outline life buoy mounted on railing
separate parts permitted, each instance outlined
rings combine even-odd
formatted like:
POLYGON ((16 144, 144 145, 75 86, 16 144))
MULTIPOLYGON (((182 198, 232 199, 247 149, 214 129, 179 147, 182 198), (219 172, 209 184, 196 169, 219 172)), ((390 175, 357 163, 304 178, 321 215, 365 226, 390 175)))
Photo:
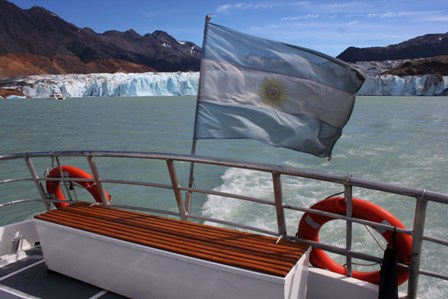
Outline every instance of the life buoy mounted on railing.
MULTIPOLYGON (((353 198, 352 203, 352 216, 357 218, 379 223, 387 224, 399 228, 405 228, 401 221, 388 211, 370 202, 361 199, 353 198)), ((327 222, 336 219, 329 217, 306 212, 302 217, 299 224, 298 233, 299 238, 320 242, 318 237, 321 226, 327 222)), ((323 269, 327 269, 333 272, 346 275, 346 268, 332 259, 326 252, 320 249, 313 248, 310 254, 310 261, 312 265, 323 269)), ((395 238, 395 244, 397 251, 397 263, 409 264, 411 255, 412 245, 412 237, 406 234, 396 233, 395 238)), ((326 199, 315 204, 310 208, 341 215, 346 215, 346 202, 344 197, 335 197, 326 199)), ((377 271, 367 272, 352 270, 352 277, 375 284, 380 284, 380 270, 377 271)), ((377 230, 389 244, 393 244, 393 231, 378 228, 377 230)), ((398 270, 398 284, 400 285, 408 279, 409 270, 399 267, 398 270)))
MULTIPOLYGON (((75 179, 94 179, 91 175, 83 170, 73 166, 64 165, 60 167, 55 167, 47 173, 47 178, 70 178, 73 182, 82 186, 92 195, 96 202, 102 202, 102 200, 98 188, 94 182, 80 181, 75 179), (61 174, 60 169, 63 171, 63 177, 61 174)), ((54 181, 46 180, 46 186, 47 192, 51 199, 66 200, 65 196, 60 185, 62 181, 54 181)), ((55 206, 59 208, 70 205, 67 203, 55 203, 55 206)), ((111 197, 106 190, 105 193, 110 202, 111 197)))

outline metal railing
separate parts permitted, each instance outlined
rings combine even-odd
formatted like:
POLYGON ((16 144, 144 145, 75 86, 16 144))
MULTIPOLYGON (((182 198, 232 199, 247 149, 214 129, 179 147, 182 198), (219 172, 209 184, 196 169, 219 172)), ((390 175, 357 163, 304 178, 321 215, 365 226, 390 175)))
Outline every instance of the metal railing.
POLYGON ((427 236, 424 233, 427 206, 429 201, 448 205, 448 194, 441 193, 354 178, 350 175, 338 175, 283 166, 235 161, 207 157, 171 154, 140 152, 94 151, 53 151, 12 154, 0 156, 0 162, 20 159, 24 160, 31 176, 24 178, 10 178, 0 181, 0 187, 5 184, 28 181, 32 181, 39 192, 40 199, 23 199, 0 203, 0 208, 4 207, 37 200, 42 202, 48 211, 52 208, 51 203, 59 201, 49 198, 43 184, 47 180, 61 181, 65 184, 73 178, 50 178, 38 175, 33 159, 50 158, 52 167, 62 167, 61 160, 67 158, 86 158, 94 179, 84 179, 95 183, 104 205, 109 205, 103 184, 124 184, 159 188, 172 190, 177 207, 177 212, 139 206, 119 205, 113 204, 116 206, 175 216, 183 220, 208 221, 270 235, 298 240, 309 244, 314 247, 345 256, 348 275, 351 275, 353 258, 380 263, 380 258, 361 252, 352 249, 352 224, 357 223, 390 230, 395 229, 389 225, 352 217, 352 209, 353 187, 368 189, 405 196, 416 200, 414 220, 412 229, 394 228, 400 233, 412 235, 412 251, 410 265, 399 265, 408 268, 410 272, 407 293, 407 298, 417 298, 419 274, 448 281, 448 275, 425 270, 420 267, 423 240, 448 247, 448 240, 427 236), (190 163, 244 169, 268 173, 272 176, 273 201, 253 197, 249 196, 193 187, 181 186, 176 171, 176 165, 178 163, 190 163), (213 195, 242 200, 274 207, 276 215, 277 230, 273 231, 192 213, 191 208, 191 197, 193 193, 208 195, 213 195), (344 190, 344 196, 347 202, 347 215, 340 215, 331 213, 283 203, 282 184, 282 175, 333 183, 341 185, 344 190), (312 213, 346 221, 346 241, 345 248, 308 240, 299 239, 295 236, 287 233, 285 214, 286 210, 312 213), (141 181, 109 179, 103 178, 97 166, 96 158, 109 158, 144 159, 165 161, 170 179, 170 183, 160 183, 141 181))

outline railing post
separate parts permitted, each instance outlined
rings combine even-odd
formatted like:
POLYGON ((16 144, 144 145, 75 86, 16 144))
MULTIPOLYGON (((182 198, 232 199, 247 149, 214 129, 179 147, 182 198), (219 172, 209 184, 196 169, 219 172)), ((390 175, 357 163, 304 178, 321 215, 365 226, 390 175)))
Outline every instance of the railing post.
POLYGON ((41 182, 40 181, 38 176, 34 165, 30 157, 25 157, 25 161, 30 172, 33 180, 37 188, 42 200, 47 210, 48 211, 52 210, 51 209, 49 202, 47 200, 47 194, 44 189, 41 182))
POLYGON ((98 169, 94 161, 93 156, 89 155, 87 158, 90 167, 92 172, 93 177, 100 195, 103 205, 108 206, 110 204, 107 196, 102 184, 98 169))
POLYGON ((276 214, 277 217, 278 231, 282 237, 287 235, 286 224, 283 206, 282 189, 280 175, 279 173, 273 172, 272 175, 275 202, 276 214))
POLYGON ((417 298, 418 282, 421 257, 421 253, 424 230, 426 215, 427 206, 428 200, 425 199, 425 190, 423 190, 422 195, 417 199, 416 204, 414 221, 412 245, 412 251, 410 263, 409 268, 410 273, 408 283, 408 290, 407 299, 413 299, 417 298))
MULTIPOLYGON (((351 176, 350 174, 346 179, 344 183, 344 195, 346 202, 346 216, 348 217, 352 217, 353 212, 352 197, 352 187, 350 182, 351 176)), ((351 251, 352 247, 352 221, 347 220, 346 223, 346 249, 347 251, 351 251)), ((346 257, 346 264, 347 276, 351 277, 352 275, 352 259, 351 255, 347 254, 346 257)))
MULTIPOLYGON (((70 191, 70 188, 67 183, 69 183, 65 180, 62 180, 61 185, 63 185, 65 189, 66 193, 66 194, 69 198, 70 201, 73 201, 73 199, 72 195, 70 191)), ((57 164, 58 170, 59 168, 60 177, 63 178, 65 177, 64 173, 62 169, 62 165, 61 165, 59 157, 55 156, 52 156, 52 159, 55 159, 57 164)))
POLYGON ((168 159, 166 161, 169 173, 171 180, 172 186, 177 204, 178 206, 179 212, 182 220, 187 220, 187 214, 186 209, 183 203, 182 196, 180 191, 176 173, 174 164, 173 160, 168 159))

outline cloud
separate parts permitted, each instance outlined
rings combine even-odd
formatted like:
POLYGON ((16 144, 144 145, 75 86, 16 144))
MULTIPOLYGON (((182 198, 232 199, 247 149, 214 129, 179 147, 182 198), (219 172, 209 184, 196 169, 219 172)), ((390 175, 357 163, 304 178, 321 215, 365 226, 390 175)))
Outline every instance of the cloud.
POLYGON ((242 2, 234 4, 226 4, 220 5, 217 9, 216 7, 215 13, 230 13, 233 11, 237 11, 253 9, 253 10, 262 9, 270 9, 278 7, 285 7, 298 6, 307 5, 311 2, 307 1, 300 1, 296 2, 290 3, 283 2, 271 3, 267 2, 249 3, 242 2))
POLYGON ((387 12, 380 15, 378 16, 381 18, 391 18, 404 17, 420 15, 422 13, 420 12, 414 12, 404 11, 401 11, 397 12, 387 12))
POLYGON ((273 5, 274 4, 259 3, 257 4, 247 3, 241 2, 243 3, 229 4, 225 4, 218 7, 215 11, 217 13, 230 13, 231 11, 238 10, 256 9, 263 8, 269 8, 269 5, 273 5))
POLYGON ((412 17, 420 18, 422 20, 427 20, 436 19, 441 16, 443 21, 447 21, 445 15, 441 15, 441 11, 385 11, 387 12, 382 12, 370 13, 366 14, 366 17, 370 18, 393 19, 412 17))
POLYGON ((293 21, 304 20, 315 19, 319 18, 319 15, 317 14, 306 14, 308 15, 301 16, 289 17, 285 17, 281 18, 281 21, 293 21))
POLYGON ((327 4, 323 4, 318 6, 322 9, 326 9, 334 11, 335 10, 350 9, 350 10, 356 7, 360 7, 364 6, 364 4, 360 2, 356 1, 353 1, 349 2, 338 2, 327 4))
POLYGON ((224 4, 226 5, 222 5, 218 7, 215 11, 217 13, 224 13, 230 11, 232 9, 232 5, 228 4, 224 4))

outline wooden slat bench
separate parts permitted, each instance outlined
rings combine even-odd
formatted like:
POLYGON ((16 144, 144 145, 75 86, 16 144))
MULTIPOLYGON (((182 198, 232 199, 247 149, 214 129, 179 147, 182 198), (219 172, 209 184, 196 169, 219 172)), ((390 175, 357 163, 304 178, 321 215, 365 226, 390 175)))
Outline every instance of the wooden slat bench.
POLYGON ((86 203, 79 203, 41 214, 36 216, 37 219, 101 235, 158 249, 209 261, 284 278, 307 250, 309 246, 304 244, 287 240, 282 240, 276 245, 277 238, 250 233, 162 217, 110 207, 92 206, 86 203))

